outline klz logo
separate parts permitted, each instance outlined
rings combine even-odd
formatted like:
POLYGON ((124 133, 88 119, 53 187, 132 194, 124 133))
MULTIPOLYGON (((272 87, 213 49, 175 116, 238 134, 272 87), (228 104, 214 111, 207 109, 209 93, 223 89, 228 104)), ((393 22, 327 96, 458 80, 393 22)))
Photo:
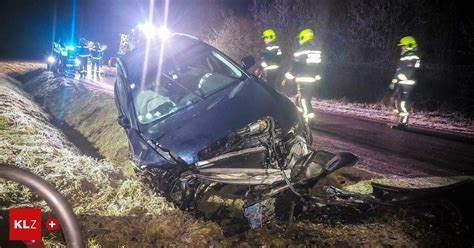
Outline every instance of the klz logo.
POLYGON ((41 209, 31 208, 13 208, 9 210, 9 226, 10 230, 9 237, 10 240, 41 240, 41 209))

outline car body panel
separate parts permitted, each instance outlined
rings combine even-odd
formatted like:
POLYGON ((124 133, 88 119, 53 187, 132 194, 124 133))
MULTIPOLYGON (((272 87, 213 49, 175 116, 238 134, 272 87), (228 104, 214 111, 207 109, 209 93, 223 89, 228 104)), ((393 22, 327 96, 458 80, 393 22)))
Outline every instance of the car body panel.
POLYGON ((272 117, 283 132, 288 132, 293 125, 295 125, 298 119, 296 110, 291 102, 285 97, 252 79, 249 79, 234 86, 226 89, 204 100, 199 102, 195 105, 181 111, 159 123, 151 129, 158 130, 153 135, 145 134, 163 146, 173 151, 189 164, 194 163, 198 161, 197 153, 219 139, 224 137, 234 131, 243 127, 248 124, 268 116, 272 117))
MULTIPOLYGON (((172 114, 166 118, 153 123, 143 133, 137 125, 137 116, 131 105, 127 114, 131 120, 132 125, 145 140, 151 140, 159 146, 177 155, 188 164, 193 164, 199 161, 198 152, 231 133, 249 124, 265 117, 272 117, 278 127, 285 133, 301 120, 293 103, 286 97, 280 94, 257 78, 243 71, 242 67, 234 62, 247 77, 244 81, 234 83, 217 92, 207 96, 202 100, 172 114)), ((139 83, 143 74, 144 50, 139 50, 120 58, 119 70, 124 71, 118 75, 124 75, 124 81, 127 92, 128 104, 133 105, 131 100, 130 85, 139 83)), ((132 149, 135 157, 142 158, 144 152, 149 153, 148 146, 146 150, 132 149)), ((184 42, 192 45, 199 43, 215 49, 199 40, 194 39, 184 42)), ((192 39, 183 35, 183 39, 192 39)), ((142 161, 146 165, 150 161, 142 161)), ((120 105, 118 101, 117 106, 120 110, 120 105)), ((131 139, 132 147, 135 142, 131 139)), ((153 51, 157 47, 149 49, 153 51)), ((181 56, 186 52, 182 51, 181 56)))

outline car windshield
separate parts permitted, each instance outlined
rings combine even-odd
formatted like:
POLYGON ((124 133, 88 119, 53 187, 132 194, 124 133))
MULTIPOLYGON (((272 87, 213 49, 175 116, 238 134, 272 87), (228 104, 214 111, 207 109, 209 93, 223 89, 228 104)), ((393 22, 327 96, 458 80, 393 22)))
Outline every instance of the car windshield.
POLYGON ((135 108, 139 123, 144 124, 148 124, 163 119, 180 110, 187 107, 228 86, 234 83, 242 81, 246 76, 241 70, 228 59, 217 51, 206 45, 202 44, 196 44, 190 48, 185 49, 178 52, 174 51, 166 51, 171 44, 165 47, 165 55, 160 69, 156 63, 155 68, 148 68, 144 83, 131 84, 135 108), (166 56, 166 52, 171 56, 166 56))

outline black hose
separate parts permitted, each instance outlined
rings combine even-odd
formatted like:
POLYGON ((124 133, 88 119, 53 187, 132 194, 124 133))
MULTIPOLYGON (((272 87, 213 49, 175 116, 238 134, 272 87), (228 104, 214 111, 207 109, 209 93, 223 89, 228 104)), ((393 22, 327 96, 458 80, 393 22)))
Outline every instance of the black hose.
POLYGON ((40 177, 26 170, 13 166, 1 163, 0 166, 0 178, 16 182, 27 187, 36 193, 47 202, 48 206, 52 209, 53 213, 57 216, 66 241, 67 247, 77 248, 81 248, 85 247, 81 237, 80 229, 75 215, 65 198, 49 183, 40 177))

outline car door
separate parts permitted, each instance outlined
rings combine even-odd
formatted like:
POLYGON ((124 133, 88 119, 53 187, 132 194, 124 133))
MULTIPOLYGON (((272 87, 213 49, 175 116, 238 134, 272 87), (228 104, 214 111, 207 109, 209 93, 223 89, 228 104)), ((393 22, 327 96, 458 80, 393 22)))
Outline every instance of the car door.
POLYGON ((132 160, 136 163, 141 164, 142 162, 140 158, 143 153, 144 153, 144 149, 147 149, 146 145, 143 144, 143 140, 139 137, 137 127, 133 123, 133 116, 131 112, 131 107, 129 103, 126 80, 124 75, 123 68, 119 65, 117 69, 117 78, 114 89, 115 93, 115 100, 118 112, 118 116, 117 120, 119 125, 123 128, 127 136, 130 151, 132 160))
POLYGON ((140 133, 134 111, 132 96, 131 91, 134 87, 132 85, 128 85, 123 68, 119 62, 118 71, 118 76, 114 87, 116 104, 118 111, 118 118, 117 120, 119 124, 124 130, 127 136, 131 158, 135 165, 140 168, 149 167, 159 167, 168 164, 168 160, 156 152, 144 139, 140 133))

